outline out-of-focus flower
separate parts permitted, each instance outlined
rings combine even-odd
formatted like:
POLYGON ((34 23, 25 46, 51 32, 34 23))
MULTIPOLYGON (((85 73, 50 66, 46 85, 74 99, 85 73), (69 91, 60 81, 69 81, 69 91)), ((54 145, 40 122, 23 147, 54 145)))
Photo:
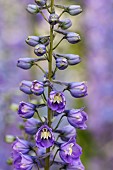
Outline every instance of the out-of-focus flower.
POLYGON ((66 102, 63 92, 52 91, 51 90, 50 95, 48 99, 48 107, 52 109, 51 110, 55 111, 59 113, 63 112, 65 108, 66 102))
POLYGON ((29 155, 21 154, 20 168, 20 169, 25 170, 31 170, 33 168, 34 162, 34 157, 33 157, 29 155))
POLYGON ((29 4, 26 9, 29 13, 33 14, 37 14, 40 10, 38 6, 33 4, 29 4))
POLYGON ((36 137, 35 138, 37 147, 43 147, 47 148, 51 147, 54 143, 54 138, 53 133, 51 128, 50 128, 46 125, 42 125, 38 130, 37 134, 36 132, 36 137))
POLYGON ((42 94, 43 94, 44 90, 44 86, 43 82, 40 82, 36 80, 35 79, 32 83, 31 90, 33 93, 34 94, 38 96, 42 94))
POLYGON ((32 94, 31 88, 32 82, 30 81, 23 80, 20 84, 20 90, 25 93, 28 94, 32 94))
POLYGON ((87 87, 85 83, 83 82, 71 82, 73 83, 69 83, 68 88, 67 88, 73 97, 78 98, 79 98, 83 97, 87 95, 87 87))
POLYGON ((37 119, 33 118, 29 119, 25 122, 25 129, 26 133, 27 133, 31 135, 35 135, 37 133, 38 129, 41 125, 39 121, 37 119))
POLYGON ((13 144, 13 150, 19 152, 23 153, 24 154, 28 153, 31 149, 32 145, 31 143, 25 140, 17 138, 15 142, 13 144))
POLYGON ((36 3, 38 4, 36 5, 43 6, 46 4, 47 0, 35 0, 36 3))
POLYGON ((76 143, 75 139, 73 138, 72 137, 69 141, 61 145, 60 148, 59 154, 62 160, 67 163, 71 164, 75 164, 73 163, 77 161, 76 160, 80 158, 80 156, 82 153, 82 148, 77 144, 76 143))
POLYGON ((56 25, 59 21, 59 16, 57 14, 54 13, 50 14, 50 15, 48 20, 51 25, 56 25))
POLYGON ((18 111, 19 116, 23 118, 27 118, 27 119, 32 117, 34 115, 36 107, 37 106, 31 103, 21 102, 20 103, 18 111))
POLYGON ((70 124, 74 127, 76 128, 83 129, 83 130, 87 128, 87 125, 85 123, 88 118, 87 114, 85 114, 87 113, 83 111, 83 108, 79 109, 75 109, 67 110, 65 111, 67 115, 67 119, 70 124))
POLYGON ((41 56, 45 54, 46 52, 46 46, 43 44, 40 44, 36 45, 34 49, 34 53, 38 56, 41 56))
POLYGON ((78 159, 73 163, 75 164, 69 164, 66 166, 66 170, 85 170, 85 169, 80 159, 78 159))
POLYGON ((73 16, 80 14, 82 12, 82 8, 78 5, 71 5, 65 9, 65 13, 66 12, 73 16))

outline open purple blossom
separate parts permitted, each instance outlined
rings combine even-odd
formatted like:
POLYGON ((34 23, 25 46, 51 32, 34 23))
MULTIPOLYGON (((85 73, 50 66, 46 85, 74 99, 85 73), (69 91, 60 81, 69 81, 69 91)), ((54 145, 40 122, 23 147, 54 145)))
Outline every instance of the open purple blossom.
POLYGON ((38 148, 43 147, 48 148, 52 146, 54 143, 54 138, 53 133, 51 127, 50 129, 47 125, 43 125, 38 129, 38 133, 37 131, 35 138, 37 147, 40 147, 38 148))
POLYGON ((29 142, 25 140, 17 138, 15 142, 13 144, 13 150, 19 152, 23 153, 24 154, 28 153, 31 149, 33 145, 29 142))
POLYGON ((87 95, 87 87, 85 83, 83 82, 71 82, 73 83, 69 83, 68 88, 67 88, 73 97, 78 98, 79 98, 83 97, 87 95))
POLYGON ((14 150, 13 149, 12 156, 13 162, 13 166, 15 170, 22 170, 20 167, 21 157, 20 153, 14 150))
POLYGON ((63 144, 61 144, 59 153, 60 157, 65 163, 74 164, 75 161, 76 163, 76 160, 80 158, 80 156, 82 153, 82 148, 77 144, 76 143, 75 139, 73 138, 69 138, 71 139, 67 142, 63 144))
POLYGON ((20 102, 19 109, 18 108, 18 113, 20 117, 28 119, 29 118, 33 117, 34 113, 35 113, 36 105, 32 104, 33 103, 20 102))
POLYGON ((42 82, 35 80, 32 82, 31 90, 33 93, 34 94, 38 96, 42 94, 43 94, 44 90, 44 86, 43 82, 42 82))
POLYGON ((59 113, 62 113, 63 112, 65 108, 66 102, 63 92, 52 91, 51 90, 50 95, 48 99, 48 107, 52 109, 51 110, 55 111, 59 113))
POLYGON ((84 112, 82 107, 81 109, 74 109, 68 110, 66 111, 67 115, 67 119, 68 121, 73 127, 78 128, 84 130, 88 127, 87 126, 86 123, 85 123, 88 118, 88 117, 85 111, 84 112))
POLYGON ((25 132, 31 135, 35 135, 37 133, 38 129, 41 125, 41 124, 38 120, 34 118, 32 118, 28 119, 25 123, 25 132))

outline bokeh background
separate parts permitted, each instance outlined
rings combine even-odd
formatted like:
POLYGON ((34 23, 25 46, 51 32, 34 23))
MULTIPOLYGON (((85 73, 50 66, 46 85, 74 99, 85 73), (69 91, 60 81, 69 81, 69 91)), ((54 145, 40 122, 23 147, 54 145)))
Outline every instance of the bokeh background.
MULTIPOLYGON (((89 119, 87 123, 88 127, 87 131, 78 131, 78 142, 83 148, 82 162, 83 162, 87 170, 113 170, 113 0, 78 0, 74 1, 70 0, 63 0, 62 3, 73 4, 80 4, 83 9, 83 13, 76 17, 71 17, 73 21, 73 25, 70 30, 80 33, 82 41, 76 45, 71 45, 65 41, 59 47, 58 52, 79 54, 83 62, 76 66, 67 69, 67 71, 57 72, 57 78, 66 81, 81 81, 86 80, 88 85, 88 96, 83 99, 74 99, 69 96, 68 99, 68 106, 76 108, 86 106, 86 110, 89 116, 89 119)), ((27 13, 25 9, 28 3, 33 3, 33 0, 16 1, 18 0, 0 0, 0 76, 0 170, 10 170, 14 169, 6 164, 6 160, 10 157, 11 149, 11 145, 9 145, 4 142, 4 138, 6 134, 18 135, 21 132, 17 129, 21 121, 16 113, 12 109, 12 104, 18 104, 22 100, 27 100, 26 95, 19 91, 19 84, 23 79, 28 80, 41 79, 42 77, 40 70, 33 68, 29 71, 22 70, 16 67, 17 59, 20 57, 34 57, 33 48, 29 47, 25 42, 26 36, 36 34, 47 35, 48 31, 45 26, 45 22, 40 15, 36 16, 33 16, 27 13)), ((68 14, 63 17, 70 17, 68 14)), ((57 0, 57 3, 62 2, 57 0)))

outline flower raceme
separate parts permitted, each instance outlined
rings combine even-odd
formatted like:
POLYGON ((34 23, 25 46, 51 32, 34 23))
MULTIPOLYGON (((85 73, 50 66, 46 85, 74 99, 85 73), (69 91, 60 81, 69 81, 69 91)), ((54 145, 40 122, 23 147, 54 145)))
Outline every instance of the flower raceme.
POLYGON ((56 52, 58 47, 63 40, 67 40, 71 44, 77 44, 81 39, 79 34, 68 30, 72 25, 71 19, 67 18, 60 18, 65 13, 67 13, 74 17, 82 12, 81 6, 77 5, 71 5, 67 6, 59 4, 55 4, 53 0, 49 4, 49 0, 34 0, 35 4, 29 4, 27 7, 27 11, 32 14, 40 14, 50 26, 46 28, 50 28, 48 35, 33 35, 29 36, 25 41, 34 51, 35 58, 19 58, 17 63, 17 67, 26 70, 30 69, 34 66, 41 70, 43 74, 43 80, 23 80, 20 84, 20 90, 29 96, 29 102, 20 102, 18 109, 18 115, 24 120, 21 128, 22 132, 20 138, 13 136, 12 141, 13 142, 12 147, 13 151, 12 156, 14 168, 16 170, 32 170, 36 164, 38 170, 42 169, 49 170, 55 164, 57 169, 76 170, 84 170, 80 157, 82 153, 82 148, 76 143, 77 133, 76 129, 85 130, 87 127, 86 122, 88 118, 86 113, 83 108, 77 109, 67 109, 66 103, 65 92, 67 90, 69 91, 71 96, 77 98, 83 97, 87 95, 87 87, 85 82, 62 82, 56 79, 57 70, 65 70, 69 66, 74 66, 80 63, 81 59, 79 55, 75 54, 65 53, 61 54, 56 52), (54 40, 60 33, 62 37, 56 45, 54 42, 54 40), (63 86, 62 90, 58 91, 56 85, 63 86), (57 9, 62 10, 60 14, 57 14, 57 9), (45 62, 42 67, 39 62, 45 62), (48 65, 47 71, 43 66, 48 65), (42 108, 46 106, 46 110, 42 108), (65 118, 68 120, 65 122, 65 118), (59 158, 57 153, 59 152, 59 158))

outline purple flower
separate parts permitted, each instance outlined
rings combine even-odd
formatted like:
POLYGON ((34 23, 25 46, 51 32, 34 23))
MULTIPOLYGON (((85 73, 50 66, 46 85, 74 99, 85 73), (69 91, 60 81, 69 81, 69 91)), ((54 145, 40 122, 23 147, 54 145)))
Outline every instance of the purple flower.
POLYGON ((32 83, 31 90, 34 94, 38 96, 42 94, 43 94, 44 90, 44 86, 43 82, 40 82, 36 80, 35 79, 32 83))
POLYGON ((67 119, 70 124, 76 128, 83 129, 83 130, 87 128, 87 124, 86 126, 85 122, 88 118, 87 114, 83 111, 83 108, 79 109, 74 109, 68 110, 66 111, 67 115, 67 119))
POLYGON ((46 52, 46 46, 43 44, 40 44, 36 45, 34 49, 34 53, 38 56, 41 56, 45 54, 46 52))
POLYGON ((39 11, 40 10, 38 6, 33 4, 29 4, 27 7, 27 11, 32 14, 37 14, 39 11))
POLYGON ((66 18, 67 19, 61 20, 60 19, 59 24, 60 22, 59 27, 64 30, 69 28, 73 25, 72 24, 71 20, 66 18))
POLYGON ((30 81, 23 80, 20 84, 20 90, 25 93, 28 94, 32 94, 31 88, 32 82, 30 81))
POLYGON ((54 138, 53 134, 52 129, 47 126, 48 125, 44 125, 39 128, 37 134, 36 132, 36 137, 35 138, 37 147, 43 147, 47 148, 51 147, 54 143, 54 138))
POLYGON ((68 66, 68 62, 66 58, 56 58, 56 65, 59 70, 63 70, 67 68, 68 66))
POLYGON ((48 20, 51 25, 53 25, 57 24, 59 20, 59 16, 57 14, 53 13, 51 14, 50 15, 48 20))
POLYGON ((48 99, 48 107, 52 109, 51 110, 55 111, 59 113, 62 113, 63 112, 65 108, 66 102, 63 92, 52 91, 51 90, 50 95, 48 99))
POLYGON ((47 0, 35 0, 36 3, 38 4, 36 5, 43 6, 46 4, 47 0))
POLYGON ((22 170, 20 167, 21 157, 20 153, 16 152, 18 151, 13 150, 12 154, 13 164, 15 170, 22 170))
POLYGON ((13 144, 13 150, 19 152, 23 153, 24 154, 28 153, 31 149, 32 145, 31 143, 25 140, 24 140, 17 138, 15 142, 13 144))
POLYGON ((19 116, 23 118, 29 118, 33 117, 34 113, 35 113, 36 105, 32 104, 33 103, 20 102, 19 108, 18 111, 19 116))
POLYGON ((33 118, 29 119, 25 122, 25 132, 31 135, 35 135, 37 131, 41 124, 40 123, 37 119, 33 118))
POLYGON ((59 133, 60 138, 64 141, 68 141, 70 138, 75 137, 76 137, 76 129, 72 126, 68 125, 63 127, 62 128, 55 131, 57 133, 59 133))
POLYGON ((39 44, 39 37, 37 36, 27 36, 29 37, 25 40, 27 44, 34 47, 38 44, 39 44))
POLYGON ((85 169, 80 159, 78 159, 74 161, 73 164, 68 164, 66 168, 66 170, 85 170, 85 169))
POLYGON ((72 44, 75 44, 79 42, 80 40, 80 35, 76 33, 72 32, 68 32, 65 37, 65 40, 66 38, 68 42, 72 44))
POLYGON ((65 9, 66 12, 73 16, 80 14, 82 11, 81 7, 78 5, 71 5, 65 9))
POLYGON ((34 164, 34 157, 33 157, 29 155, 27 155, 21 154, 20 168, 23 170, 31 170, 34 164))
POLYGON ((85 83, 83 82, 71 82, 73 83, 69 83, 68 88, 67 88, 70 92, 72 96, 76 98, 80 98, 83 97, 87 95, 87 87, 85 83))
POLYGON ((73 138, 72 137, 69 141, 63 144, 61 144, 59 154, 62 160, 67 163, 72 164, 79 158, 82 153, 82 148, 77 144, 76 143, 75 139, 73 138))

